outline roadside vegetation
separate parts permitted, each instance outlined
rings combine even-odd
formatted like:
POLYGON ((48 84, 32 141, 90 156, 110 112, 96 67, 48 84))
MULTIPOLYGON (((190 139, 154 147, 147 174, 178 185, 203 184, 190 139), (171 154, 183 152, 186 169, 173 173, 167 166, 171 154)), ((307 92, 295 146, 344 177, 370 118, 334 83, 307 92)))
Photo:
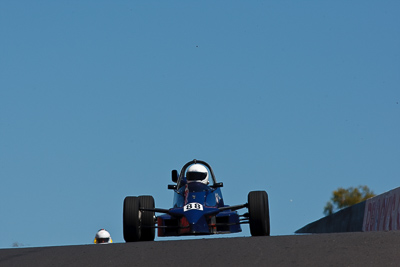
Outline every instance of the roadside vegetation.
POLYGON ((332 192, 332 196, 325 206, 323 213, 326 215, 330 215, 335 212, 343 208, 359 203, 368 199, 376 195, 366 185, 362 186, 361 185, 355 188, 351 187, 347 188, 347 189, 340 187, 332 192))

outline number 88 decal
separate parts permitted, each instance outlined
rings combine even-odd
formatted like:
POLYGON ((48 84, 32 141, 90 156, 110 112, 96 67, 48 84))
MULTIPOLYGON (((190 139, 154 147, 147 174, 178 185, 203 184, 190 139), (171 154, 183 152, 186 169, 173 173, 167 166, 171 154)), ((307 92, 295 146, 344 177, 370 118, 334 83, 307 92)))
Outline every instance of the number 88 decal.
POLYGON ((203 205, 199 203, 194 202, 192 203, 188 203, 188 204, 184 206, 184 212, 191 210, 203 210, 203 205))

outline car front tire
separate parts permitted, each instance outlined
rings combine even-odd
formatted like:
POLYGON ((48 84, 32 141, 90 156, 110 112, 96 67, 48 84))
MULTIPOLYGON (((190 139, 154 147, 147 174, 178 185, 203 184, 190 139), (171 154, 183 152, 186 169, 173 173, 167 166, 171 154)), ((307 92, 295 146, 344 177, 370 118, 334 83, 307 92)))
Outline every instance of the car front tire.
POLYGON ((248 195, 248 203, 249 217, 250 231, 252 236, 270 236, 270 224, 269 211, 268 196, 265 191, 251 191, 248 195))
POLYGON ((134 242, 139 241, 140 237, 141 237, 140 224, 140 213, 139 209, 140 201, 138 197, 126 197, 124 201, 123 212, 123 228, 124 240, 127 242, 134 242))

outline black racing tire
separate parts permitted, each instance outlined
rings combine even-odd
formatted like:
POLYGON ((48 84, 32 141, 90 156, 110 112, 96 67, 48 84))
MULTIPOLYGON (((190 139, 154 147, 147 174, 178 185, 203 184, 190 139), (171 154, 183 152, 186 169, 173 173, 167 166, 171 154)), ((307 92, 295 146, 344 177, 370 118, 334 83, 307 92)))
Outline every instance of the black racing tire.
MULTIPOLYGON (((141 232, 140 241, 154 241, 155 235, 155 213, 151 211, 141 211, 141 232)), ((139 196, 140 208, 150 209, 154 209, 155 207, 155 202, 153 197, 151 196, 139 196)))
POLYGON ((129 196, 124 199, 123 213, 123 228, 124 240, 127 242, 134 242, 139 241, 141 236, 140 225, 140 213, 139 208, 140 202, 138 197, 134 197, 129 196))
POLYGON ((251 191, 248 195, 248 203, 249 217, 250 231, 252 236, 270 236, 270 220, 269 213, 268 196, 265 191, 251 191))

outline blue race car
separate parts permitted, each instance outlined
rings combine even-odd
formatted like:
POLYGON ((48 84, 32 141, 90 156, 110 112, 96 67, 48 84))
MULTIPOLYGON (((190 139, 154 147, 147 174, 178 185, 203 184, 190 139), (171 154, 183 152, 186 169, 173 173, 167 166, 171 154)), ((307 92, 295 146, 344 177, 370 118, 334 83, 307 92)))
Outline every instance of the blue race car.
POLYGON ((249 223, 251 236, 270 236, 270 226, 268 196, 265 191, 251 191, 248 195, 248 202, 244 204, 231 206, 225 205, 221 192, 222 182, 217 183, 211 166, 206 162, 199 160, 194 160, 185 164, 179 175, 176 169, 172 171, 172 181, 176 184, 168 185, 168 189, 174 190, 173 208, 167 209, 156 208, 153 196, 125 197, 123 211, 123 230, 125 242, 148 241, 153 241, 155 237, 155 229, 157 228, 159 237, 171 236, 220 234, 241 232, 240 224, 249 223), (239 215, 237 209, 247 208, 249 212, 239 215), (213 183, 210 186, 208 180, 209 172, 213 183), (163 214, 155 217, 155 213, 163 214))

